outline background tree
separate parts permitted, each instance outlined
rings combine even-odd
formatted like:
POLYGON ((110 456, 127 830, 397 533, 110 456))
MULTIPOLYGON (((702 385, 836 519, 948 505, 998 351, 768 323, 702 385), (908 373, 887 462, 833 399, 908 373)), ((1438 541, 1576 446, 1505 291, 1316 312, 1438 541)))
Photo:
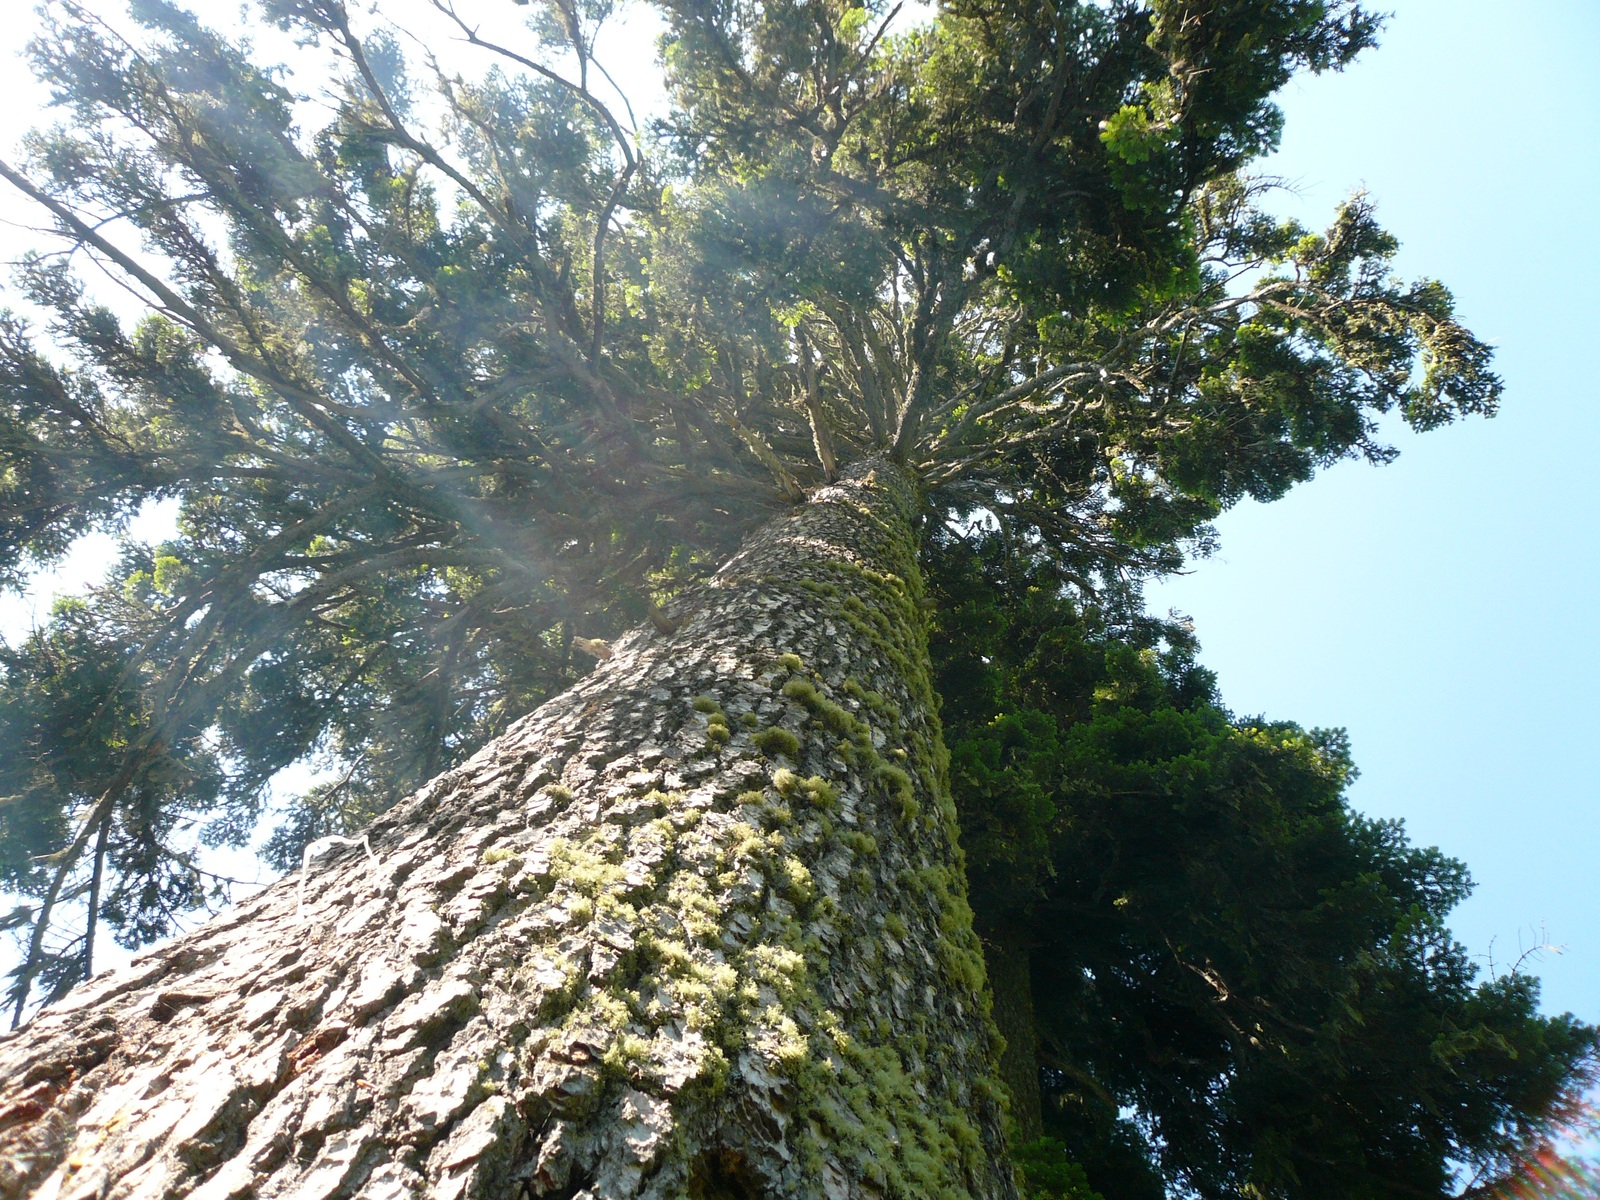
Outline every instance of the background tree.
MULTIPOLYGON (((336 99, 316 125, 286 76, 163 0, 138 0, 126 31, 73 2, 55 4, 33 60, 73 116, 0 173, 48 212, 70 244, 135 290, 151 313, 130 329, 85 295, 64 258, 35 258, 20 277, 61 355, 43 355, 15 317, 4 327, 3 512, 8 570, 48 560, 86 528, 115 527, 153 497, 179 500, 179 537, 131 554, 109 585, 7 661, 3 687, 16 744, 35 748, 1 817, 9 886, 41 899, 11 996, 19 1017, 42 971, 54 994, 81 974, 93 948, 46 944, 53 907, 65 893, 134 898, 94 909, 130 944, 157 934, 206 887, 173 832, 179 810, 216 843, 246 838, 279 768, 318 753, 336 769, 291 807, 271 851, 286 866, 318 835, 356 828, 582 675, 572 649, 645 618, 668 640, 702 604, 694 585, 767 520, 839 477, 933 540, 976 515, 1084 594, 1178 564, 1219 510, 1245 494, 1268 499, 1340 456, 1386 457, 1371 421, 1396 408, 1417 428, 1493 408, 1499 385, 1439 284, 1392 279, 1393 244, 1358 197, 1322 236, 1266 218, 1242 170, 1277 134, 1271 95, 1295 70, 1337 68, 1373 41, 1376 21, 1356 5, 1264 0, 1220 4, 948 5, 933 24, 899 34, 889 13, 848 3, 662 4, 671 112, 645 137, 601 99, 592 39, 608 8, 561 1, 539 9, 525 44, 495 45, 443 0, 434 7, 498 68, 422 89, 391 34, 358 31, 332 0, 271 0, 259 12, 297 37, 336 99), (71 756, 51 741, 65 712, 86 736, 71 756), (49 666, 72 626, 74 666, 49 666)), ((854 610, 840 608, 862 662, 877 661, 896 712, 913 732, 929 717, 921 633, 900 631, 888 658, 854 610)), ((937 730, 913 737, 928 812, 942 812, 937 730)), ((781 736, 749 748, 711 696, 706 746, 784 755, 781 736)), ((962 946, 960 886, 938 892, 943 943, 962 946)), ((900 796, 895 776, 863 749, 846 767, 900 796)), ((842 606, 829 559, 803 580, 842 606)), ((916 570, 882 549, 913 593, 916 570)))
POLYGON ((1069 1158, 1087 1166, 1086 1183, 1107 1198, 1169 1195, 1384 1196, 1454 1195, 1460 1171, 1475 1185, 1517 1174, 1519 1156, 1578 1115, 1600 1033, 1570 1016, 1539 1016, 1537 981, 1514 971, 1482 980, 1444 921, 1471 887, 1463 864, 1409 844, 1399 823, 1358 816, 1342 797, 1355 772, 1341 733, 1231 716, 1220 704, 1211 675, 1194 664, 1192 633, 1125 607, 1084 608, 1070 599, 1055 565, 1018 555, 993 536, 976 543, 951 539, 932 552, 941 633, 932 640, 975 912, 987 944, 1019 1129, 1043 1135, 1027 1163, 1069 1158))

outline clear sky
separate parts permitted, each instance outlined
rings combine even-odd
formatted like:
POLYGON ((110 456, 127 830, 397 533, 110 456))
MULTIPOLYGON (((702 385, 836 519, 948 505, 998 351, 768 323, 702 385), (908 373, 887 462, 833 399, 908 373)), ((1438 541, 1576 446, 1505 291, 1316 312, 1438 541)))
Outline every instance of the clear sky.
POLYGON ((1152 601, 1193 615, 1204 652, 1233 710, 1349 729, 1362 775, 1351 796, 1369 815, 1404 817, 1412 837, 1467 861, 1479 887, 1452 922, 1468 948, 1503 964, 1542 940, 1565 948, 1538 963, 1546 1007, 1600 1021, 1600 661, 1596 625, 1600 564, 1600 342, 1590 288, 1600 269, 1600 2, 1568 0, 1513 6, 1487 0, 1396 0, 1381 47, 1346 73, 1291 84, 1282 101, 1288 117, 1281 153, 1266 168, 1298 186, 1278 203, 1305 222, 1319 220, 1354 186, 1376 198, 1380 220, 1402 240, 1401 273, 1439 277, 1454 291, 1467 325, 1494 345, 1507 388, 1500 416, 1418 436, 1394 433, 1402 457, 1383 469, 1344 463, 1274 505, 1243 504, 1220 521, 1222 551, 1188 576, 1151 590, 1152 601))
MULTIPOLYGON (((1496 345, 1507 389, 1502 416, 1416 437, 1394 432, 1403 456, 1385 469, 1343 464, 1272 506, 1245 504, 1221 520, 1222 551, 1188 576, 1151 589, 1153 603, 1190 613, 1232 709, 1350 730, 1363 775, 1352 798, 1368 814, 1404 818, 1413 837, 1467 860, 1480 887, 1453 922, 1469 949, 1505 965, 1541 941, 1564 948, 1533 967, 1544 978, 1546 1007, 1600 1022, 1600 735, 1600 656, 1594 627, 1600 554, 1600 343, 1588 290, 1600 269, 1600 1, 1556 0, 1516 7, 1488 0, 1388 0, 1393 14, 1381 47, 1346 74, 1292 84, 1282 99, 1289 117, 1282 152, 1265 168, 1296 185, 1277 199, 1280 211, 1318 225, 1351 189, 1364 186, 1378 202, 1380 219, 1402 240, 1401 273, 1436 275, 1454 290, 1469 326, 1496 345)), ((42 101, 13 65, 28 23, 10 13, 0 32, 0 146, 8 153, 42 101)), ((106 562, 104 545, 85 547, 63 578, 42 581, 35 602, 90 575, 106 562)), ((0 604, 0 626, 14 631, 36 606, 0 604)), ((462 8, 515 17, 507 0, 463 0, 462 8)), ((198 6, 227 21, 235 4, 210 0, 198 6)), ((14 253, 17 237, 0 228, 0 258, 14 253)), ((0 197, 0 220, 18 212, 0 197)), ((624 57, 645 56, 641 38, 624 57)))

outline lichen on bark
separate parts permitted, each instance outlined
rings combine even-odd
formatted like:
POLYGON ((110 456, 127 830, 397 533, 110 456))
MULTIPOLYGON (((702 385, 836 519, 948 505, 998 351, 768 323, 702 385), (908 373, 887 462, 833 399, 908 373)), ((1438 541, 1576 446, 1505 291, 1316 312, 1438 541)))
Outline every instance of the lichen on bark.
POLYGON ((1013 1198, 981 955, 972 927, 927 660, 913 532, 914 486, 891 464, 864 464, 758 533, 705 586, 682 599, 675 632, 634 631, 591 676, 377 821, 368 832, 379 866, 350 851, 314 868, 300 918, 287 880, 188 938, 88 984, 0 1047, 0 1195, 266 1197, 787 1197, 1013 1198))

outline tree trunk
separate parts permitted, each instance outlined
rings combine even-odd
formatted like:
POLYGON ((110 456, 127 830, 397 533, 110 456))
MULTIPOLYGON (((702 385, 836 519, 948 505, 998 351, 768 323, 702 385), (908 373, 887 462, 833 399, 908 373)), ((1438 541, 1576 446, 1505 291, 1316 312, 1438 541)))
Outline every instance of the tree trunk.
POLYGON ((631 632, 591 676, 372 824, 372 860, 357 846, 312 862, 302 914, 289 878, 192 935, 89 983, 0 1043, 0 1197, 345 1197, 778 1198, 1016 1197, 1003 1145, 994 1035, 969 911, 928 672, 906 479, 883 463, 860 469, 761 531, 687 604, 677 633, 631 632))
POLYGON ((993 1001, 992 1016, 1005 1045, 999 1064, 999 1074, 1010 1098, 1011 1131, 1018 1143, 1028 1143, 1043 1136, 1043 1116, 1030 959, 1030 941, 1024 932, 1008 922, 984 933, 985 956, 993 1001))

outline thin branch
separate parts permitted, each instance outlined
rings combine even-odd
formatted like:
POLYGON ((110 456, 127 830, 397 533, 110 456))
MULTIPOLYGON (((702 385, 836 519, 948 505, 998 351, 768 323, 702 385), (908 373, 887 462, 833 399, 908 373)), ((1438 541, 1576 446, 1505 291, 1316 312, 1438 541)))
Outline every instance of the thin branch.
MULTIPOLYGON (((611 220, 633 178, 641 167, 643 159, 610 109, 588 89, 586 67, 590 58, 575 17, 567 5, 560 6, 568 24, 568 34, 579 57, 581 75, 579 83, 574 83, 547 67, 509 48, 484 38, 458 14, 450 0, 430 0, 434 8, 448 17, 461 31, 468 44, 489 51, 534 72, 574 94, 599 117, 610 132, 623 158, 623 164, 598 217, 592 251, 590 355, 591 360, 598 360, 604 333, 604 244, 611 220)), ((622 95, 607 73, 606 80, 622 95)))
POLYGON ((82 977, 85 982, 93 976, 93 952, 109 835, 112 822, 108 817, 100 823, 96 844, 93 868, 90 884, 83 954, 82 977))
POLYGON ((770 473, 788 499, 798 502, 804 499, 805 491, 776 453, 763 435, 743 422, 731 404, 725 401, 718 405, 722 419, 770 473))
POLYGON ((803 396, 812 432, 815 451, 827 482, 832 483, 837 479, 837 461, 828 420, 822 404, 818 379, 810 345, 802 331, 797 327, 795 333, 796 353, 803 384, 803 396))
POLYGON ((57 866, 33 927, 26 956, 15 987, 15 1000, 11 1025, 12 1030, 19 1028, 33 980, 42 965, 43 942, 52 914, 66 879, 91 837, 109 817, 117 801, 149 757, 146 753, 129 754, 122 767, 85 817, 73 841, 61 851, 49 858, 57 866))
POLYGON ((119 269, 149 290, 161 303, 152 305, 199 333, 227 357, 230 363, 243 374, 273 388, 324 435, 381 476, 388 476, 388 467, 379 456, 327 415, 318 396, 284 378, 281 373, 248 353, 150 271, 87 225, 72 209, 44 191, 1 159, 0 176, 55 215, 66 228, 116 263, 119 269))

